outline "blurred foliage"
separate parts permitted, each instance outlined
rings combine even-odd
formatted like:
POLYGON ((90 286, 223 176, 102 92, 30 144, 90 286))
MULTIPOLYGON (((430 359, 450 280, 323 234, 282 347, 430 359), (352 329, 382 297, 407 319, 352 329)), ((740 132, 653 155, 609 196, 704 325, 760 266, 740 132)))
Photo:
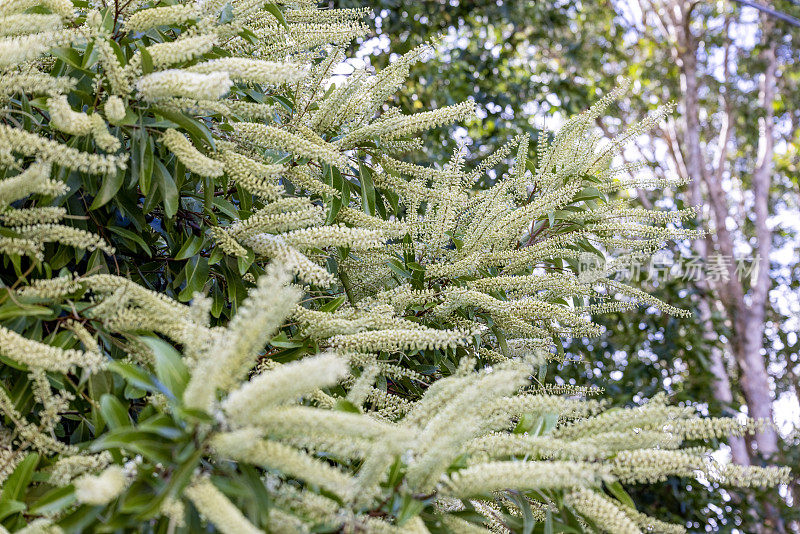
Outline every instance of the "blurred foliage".
MULTIPOLYGON (((548 0, 525 2, 435 0, 409 3, 396 0, 384 0, 371 3, 375 37, 363 39, 353 47, 377 47, 390 53, 371 57, 372 64, 379 70, 399 55, 422 43, 437 40, 440 52, 429 61, 415 66, 409 78, 408 91, 397 95, 395 103, 407 112, 447 105, 472 98, 477 102, 479 119, 467 123, 469 137, 480 142, 471 154, 470 160, 492 152, 517 133, 551 129, 554 125, 536 123, 534 118, 555 115, 564 118, 582 111, 613 87, 617 68, 624 63, 625 54, 620 27, 610 1, 582 2, 575 0, 548 0)), ((440 128, 426 142, 428 152, 448 157, 462 136, 452 137, 450 129, 440 128)), ((329 3, 337 7, 357 7, 358 0, 339 0, 329 3)))

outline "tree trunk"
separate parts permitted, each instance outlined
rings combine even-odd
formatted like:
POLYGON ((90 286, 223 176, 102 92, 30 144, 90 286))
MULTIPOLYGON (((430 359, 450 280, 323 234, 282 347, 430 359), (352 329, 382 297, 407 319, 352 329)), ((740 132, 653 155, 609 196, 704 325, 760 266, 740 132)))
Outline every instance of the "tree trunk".
MULTIPOLYGON (((710 339, 709 343, 711 347, 711 363, 710 370, 714 376, 713 387, 714 398, 728 410, 732 410, 733 402, 733 394, 729 376, 722 349, 716 346, 716 339, 710 339)), ((734 463, 745 466, 751 464, 750 454, 744 436, 728 436, 728 441, 731 451, 731 458, 734 463)), ((711 324, 707 301, 703 299, 701 303, 701 318, 706 334, 713 334, 714 330, 713 324, 711 324)))
MULTIPOLYGON (((765 366, 764 355, 762 355, 764 327, 763 319, 759 319, 758 314, 747 310, 738 327, 740 340, 734 345, 741 372, 740 384, 746 400, 750 417, 773 422, 772 394, 769 377, 765 366)), ((758 451, 761 456, 768 458, 778 452, 777 432, 772 427, 768 427, 755 436, 758 451)))
MULTIPOLYGON (((709 184, 720 172, 709 173, 702 151, 699 117, 699 89, 697 67, 697 42, 690 32, 690 21, 684 19, 682 24, 676 25, 675 32, 679 46, 676 56, 681 72, 681 84, 684 112, 684 151, 687 155, 686 162, 686 171, 691 182, 690 188, 691 202, 695 205, 702 205, 701 183, 709 184)), ((704 337, 712 348, 711 370, 714 375, 713 393, 716 400, 725 406, 732 407, 733 395, 722 349, 716 346, 719 338, 711 321, 711 306, 707 296, 702 296, 699 305, 701 314, 700 321, 704 328, 704 337)), ((732 460, 739 465, 750 465, 751 461, 748 447, 744 438, 736 436, 729 436, 728 441, 731 450, 732 460)), ((710 193, 712 209, 718 226, 723 213, 727 216, 727 202, 721 187, 710 184, 708 188, 710 193)), ((694 244, 695 250, 707 260, 714 244, 703 239, 697 239, 694 244)), ((720 160, 716 172, 724 162, 725 146, 729 135, 726 130, 720 137, 720 160)), ((732 255, 732 240, 722 219, 723 235, 718 235, 718 239, 731 243, 730 251, 732 255)), ((732 304, 733 296, 726 304, 732 304)))
MULTIPOLYGON (((777 59, 775 45, 771 44, 764 50, 765 68, 758 102, 765 115, 759 119, 759 137, 757 165, 752 177, 754 200, 754 224, 756 229, 758 270, 752 287, 750 304, 741 316, 739 334, 742 338, 739 344, 741 352, 738 356, 743 375, 742 386, 752 416, 773 421, 772 394, 764 355, 762 355, 766 308, 771 283, 769 258, 771 250, 772 232, 768 226, 769 208, 769 192, 773 168, 774 122, 773 104, 775 99, 777 59)), ((755 436, 759 453, 767 458, 778 452, 777 435, 774 429, 769 428, 755 436)), ((764 38, 769 40, 770 28, 765 19, 763 30, 764 38)))
MULTIPOLYGON (((670 147, 672 151, 685 154, 685 170, 689 179, 694 180, 691 190, 693 204, 707 206, 714 222, 714 235, 695 241, 694 248, 708 261, 713 253, 720 254, 727 263, 728 279, 712 285, 719 302, 715 304, 707 294, 701 297, 701 311, 706 319, 703 323, 712 349, 712 366, 715 398, 724 404, 733 400, 723 352, 714 347, 715 333, 710 320, 710 306, 721 304, 731 327, 731 344, 724 350, 732 355, 740 371, 740 385, 751 417, 773 421, 772 405, 773 397, 763 349, 766 310, 771 282, 769 264, 772 235, 767 223, 769 212, 769 193, 773 164, 773 140, 777 61, 775 45, 771 43, 770 21, 762 17, 762 38, 766 47, 763 53, 766 69, 761 78, 759 104, 764 114, 759 121, 759 140, 756 166, 752 175, 753 209, 758 269, 746 298, 747 285, 740 280, 734 255, 734 237, 727 224, 731 213, 728 196, 721 185, 730 164, 727 149, 732 129, 732 105, 723 94, 722 122, 716 162, 707 161, 703 153, 702 132, 700 121, 700 87, 702 82, 698 65, 699 39, 692 34, 692 10, 699 3, 685 0, 662 0, 658 21, 664 34, 672 40, 671 55, 680 69, 684 127, 681 150, 670 147), (706 186, 707 198, 703 200, 699 180, 706 186)), ((752 463, 750 441, 754 441, 759 454, 767 459, 778 452, 778 437, 775 429, 769 427, 752 438, 729 440, 734 461, 741 464, 752 463)), ((774 504, 767 498, 761 502, 765 517, 761 530, 765 532, 785 532, 785 526, 774 504)), ((726 48, 724 66, 727 84, 727 52, 726 48)), ((741 226, 736 231, 748 239, 741 226)))

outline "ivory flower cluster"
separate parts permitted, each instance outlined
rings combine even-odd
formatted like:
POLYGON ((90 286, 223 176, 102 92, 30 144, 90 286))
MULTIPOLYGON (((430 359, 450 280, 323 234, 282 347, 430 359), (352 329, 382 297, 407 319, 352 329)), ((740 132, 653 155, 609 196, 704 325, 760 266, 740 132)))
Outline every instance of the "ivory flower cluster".
POLYGON ((103 505, 115 499, 125 488, 127 481, 125 474, 122 468, 113 464, 107 468, 97 476, 90 475, 86 475, 75 480, 73 483, 76 489, 76 497, 81 502, 94 505, 103 505))
POLYGON ((166 130, 161 139, 165 146, 176 155, 177 158, 185 165, 187 169, 201 176, 212 177, 220 177, 223 173, 223 163, 208 157, 203 154, 182 134, 176 130, 172 129, 166 130))
POLYGON ((169 97, 184 97, 202 100, 216 100, 227 94, 233 83, 226 72, 214 72, 210 74, 200 74, 177 69, 169 69, 146 75, 139 80, 136 87, 143 99, 148 100, 156 100, 169 97))

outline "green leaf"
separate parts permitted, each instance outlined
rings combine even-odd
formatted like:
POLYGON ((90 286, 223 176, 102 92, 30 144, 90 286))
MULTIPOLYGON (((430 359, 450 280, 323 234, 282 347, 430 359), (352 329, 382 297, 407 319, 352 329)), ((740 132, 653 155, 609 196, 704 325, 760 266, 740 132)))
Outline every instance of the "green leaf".
POLYGON ((178 296, 178 300, 185 302, 190 300, 196 292, 202 292, 205 285, 208 280, 209 270, 208 259, 201 256, 192 256, 186 264, 183 271, 186 279, 186 285, 178 296))
POLYGON ((95 73, 83 67, 83 60, 80 53, 75 48, 60 47, 62 48, 55 48, 50 51, 51 54, 70 66, 88 76, 93 77, 95 73))
POLYGON ((559 357, 563 362, 566 358, 562 341, 560 337, 554 334, 553 336, 553 340, 559 357))
POLYGON ((131 422, 127 410, 121 402, 114 396, 110 394, 104 394, 100 400, 100 411, 107 426, 111 429, 130 426, 131 422))
POLYGON ((154 166, 154 147, 152 138, 143 127, 140 131, 141 140, 139 144, 140 148, 139 181, 139 185, 143 194, 146 195, 149 193, 152 182, 152 178, 154 166))
POLYGON ((158 204, 158 203, 161 198, 161 194, 159 190, 159 185, 157 181, 151 188, 147 194, 144 201, 142 208, 144 214, 148 214, 152 212, 158 204))
POLYGON ((405 522, 418 515, 425 507, 425 502, 413 498, 410 494, 405 494, 402 499, 401 504, 400 511, 397 515, 397 519, 396 521, 398 526, 402 526, 405 522))
POLYGON ((180 418, 191 422, 203 424, 209 424, 214 423, 214 419, 209 415, 203 411, 197 409, 181 407, 176 407, 175 414, 180 417, 180 418))
POLYGON ((111 225, 106 228, 116 234, 124 238, 132 241, 139 245, 142 249, 148 256, 152 256, 152 253, 149 247, 139 233, 136 233, 126 229, 111 225))
POLYGON ((183 430, 175 426, 175 423, 172 418, 164 414, 158 414, 146 420, 138 425, 138 429, 147 432, 151 432, 170 440, 176 440, 183 436, 184 434, 183 430))
POLYGON ((342 206, 347 207, 350 203, 350 183, 347 179, 343 178, 341 180, 340 192, 341 191, 342 206))
POLYGON ((213 150, 215 150, 215 144, 213 135, 204 124, 199 121, 180 112, 165 109, 156 107, 155 112, 171 122, 177 125, 185 131, 192 139, 197 147, 201 147, 205 144, 213 150))
POLYGON ((278 95, 270 95, 269 98, 279 103, 283 106, 290 112, 294 112, 294 102, 288 98, 278 95))
POLYGON ((215 207, 221 211, 226 215, 232 219, 238 219, 239 217, 238 211, 235 205, 234 205, 229 201, 221 197, 214 197, 213 202, 214 207, 215 207))
POLYGON ((525 413, 520 416, 516 425, 513 431, 514 434, 523 434, 528 432, 536 425, 539 420, 539 418, 533 414, 529 413, 525 413))
POLYGON ((74 487, 70 485, 56 488, 46 493, 39 498, 34 506, 29 510, 29 514, 33 515, 48 514, 52 514, 60 512, 67 507, 73 504, 76 500, 74 493, 74 487))
POLYGON ((359 177, 361 185, 361 191, 363 211, 368 214, 373 216, 375 215, 376 199, 375 189, 371 171, 368 167, 361 162, 359 162, 359 177))
POLYGON ((106 8, 100 12, 103 14, 102 26, 107 34, 113 34, 117 17, 117 13, 115 9, 106 8))
MULTIPOLYGON (((340 192, 344 191, 345 187, 343 179, 340 172, 337 168, 326 165, 325 172, 325 180, 328 185, 340 192)), ((326 224, 330 225, 335 221, 338 214, 343 205, 345 205, 341 197, 331 195, 328 199, 329 209, 326 220, 326 224)), ((349 187, 347 191, 349 196, 349 187)))
POLYGON ((126 492, 122 497, 122 500, 120 504, 119 511, 126 514, 133 514, 140 513, 150 507, 154 499, 158 498, 151 493, 144 491, 140 488, 140 484, 135 484, 131 486, 131 491, 126 492), (137 491, 141 489, 143 491, 137 491))
POLYGON ((179 194, 173 177, 161 161, 158 158, 155 162, 155 173, 159 191, 163 201, 165 214, 168 219, 173 218, 176 214, 179 207, 179 194))
POLYGON ((15 500, 4 500, 0 504, 0 522, 9 516, 26 510, 27 508, 26 503, 15 500))
POLYGON ((130 384, 127 384, 123 393, 125 399, 133 400, 138 399, 145 397, 147 392, 134 386, 130 384))
POLYGON ((287 22, 283 14, 276 4, 266 4, 264 7, 265 10, 274 16, 283 27, 287 30, 289 29, 287 22))
POLYGON ((170 463, 172 459, 169 446, 160 436, 131 427, 126 427, 113 430, 103 435, 92 443, 89 450, 93 452, 98 452, 109 449, 121 449, 126 451, 140 454, 155 462, 160 462, 166 464, 170 463))
POLYGON ((327 215, 325 225, 331 225, 335 221, 339 211, 340 211, 342 206, 342 202, 340 198, 336 197, 332 197, 329 204, 329 210, 327 215))
POLYGON ((96 64, 99 56, 94 46, 94 42, 90 41, 87 45, 85 51, 83 55, 81 66, 87 70, 96 64))
POLYGON ((517 506, 523 514, 523 526, 521 532, 524 534, 531 534, 537 521, 534 517, 530 504, 524 496, 516 492, 509 492, 509 497, 517 506))
POLYGON ((554 529, 552 512, 549 507, 546 512, 546 516, 544 524, 543 534, 554 534, 554 529))
MULTIPOLYGON (((88 388, 89 397, 93 399, 100 399, 104 394, 113 392, 114 387, 112 374, 108 372, 102 372, 100 373, 95 373, 88 377, 86 384, 88 388)), ((105 428, 105 421, 99 405, 93 406, 91 412, 91 422, 94 426, 94 434, 97 435, 105 428)))
POLYGON ((601 199, 601 200, 605 198, 603 194, 597 188, 593 186, 589 186, 584 189, 576 195, 573 199, 574 202, 581 201, 601 199))
POLYGON ((607 480, 604 484, 610 493, 618 500, 624 505, 631 508, 636 509, 635 503, 625 490, 622 485, 619 481, 607 482, 607 480))
POLYGON ((244 40, 251 44, 259 44, 259 37, 254 33, 250 29, 244 28, 239 32, 238 36, 244 40))
POLYGON ((329 302, 322 306, 320 306, 319 311, 328 312, 332 312, 337 310, 346 300, 346 296, 341 296, 333 299, 329 302))
POLYGON ((147 51, 146 47, 138 47, 141 55, 141 66, 143 75, 153 72, 154 68, 153 62, 151 54, 147 51))
POLYGON ((404 265, 398 260, 394 258, 390 258, 387 262, 388 267, 399 276, 402 278, 411 278, 412 275, 406 270, 404 265))
POLYGON ((400 458, 397 458, 394 462, 390 468, 389 473, 387 477, 387 482, 390 488, 398 485, 403 478, 405 473, 404 465, 400 458))
POLYGON ((272 506, 270 496, 262 479, 257 470, 253 467, 244 463, 240 463, 239 468, 242 473, 242 482, 248 486, 250 495, 254 501, 255 509, 261 513, 265 520, 268 513, 272 506))
POLYGON ((62 528, 64 532, 77 533, 90 531, 90 525, 96 522, 97 518, 105 507, 101 506, 92 506, 85 505, 80 506, 68 515, 59 520, 58 525, 62 528))
POLYGON ((197 236, 192 236, 185 241, 181 248, 174 257, 175 260, 185 260, 197 254, 202 249, 204 242, 204 238, 197 236))
POLYGON ((237 257, 236 261, 237 261, 238 272, 242 277, 247 272, 255 260, 255 253, 250 249, 245 257, 237 257))
POLYGON ((540 431, 540 435, 545 435, 549 433, 557 424, 560 416, 556 413, 546 413, 542 416, 543 420, 543 423, 540 431))
POLYGON ((226 3, 220 12, 219 19, 219 24, 226 24, 232 21, 234 17, 233 16, 233 8, 230 3, 226 3))
POLYGON ((417 262, 407 262, 406 267, 412 271, 425 271, 425 267, 420 264, 417 262))
POLYGON ((161 391, 161 387, 153 377, 138 367, 132 364, 114 361, 109 364, 109 369, 121 376, 131 385, 145 391, 154 392, 161 391))
POLYGON ((125 55, 116 40, 110 38, 106 40, 113 50, 118 61, 120 66, 122 67, 126 66, 127 62, 125 55))
POLYGON ((138 339, 153 351, 155 358, 155 371, 158 378, 169 390, 177 399, 181 399, 190 377, 188 370, 185 365, 180 354, 168 343, 158 338, 149 336, 140 336, 138 339))
POLYGON ((191 444, 178 454, 176 460, 181 463, 178 468, 172 472, 166 488, 154 499, 138 513, 137 518, 142 520, 154 517, 160 513, 161 505, 164 500, 169 497, 179 497, 185 488, 190 482, 195 470, 202 459, 203 453, 203 448, 197 449, 191 444))
POLYGON ((124 171, 120 170, 115 173, 109 173, 104 178, 100 189, 94 199, 89 209, 94 210, 106 204, 117 194, 123 183, 125 175, 124 171))
POLYGON ((397 193, 387 190, 382 190, 383 197, 385 197, 389 203, 390 206, 394 214, 399 214, 400 209, 399 204, 399 196, 397 193))
POLYGON ((52 309, 41 306, 31 305, 15 302, 12 299, 0 306, 0 320, 6 320, 18 317, 46 317, 50 316, 55 317, 52 309))
POLYGON ((280 348, 294 348, 301 347, 305 344, 301 341, 290 339, 289 340, 285 332, 281 332, 280 334, 274 337, 270 341, 270 345, 280 348))
POLYGON ((605 255, 600 250, 595 247, 585 238, 581 238, 576 241, 578 246, 584 250, 595 254, 598 258, 605 259, 605 255))
POLYGON ((353 413, 361 413, 361 410, 354 404, 348 400, 343 398, 339 398, 334 406, 334 410, 339 411, 353 413))
POLYGON ((36 453, 29 453, 15 468, 2 487, 2 494, 3 500, 17 500, 25 494, 25 490, 32 479, 35 470, 39 462, 40 456, 36 453))

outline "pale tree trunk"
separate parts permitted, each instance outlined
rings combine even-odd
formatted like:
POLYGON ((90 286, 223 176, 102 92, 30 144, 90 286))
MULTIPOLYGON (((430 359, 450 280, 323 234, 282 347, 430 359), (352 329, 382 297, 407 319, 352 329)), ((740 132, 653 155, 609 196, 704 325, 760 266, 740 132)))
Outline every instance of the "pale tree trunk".
MULTIPOLYGON (((748 402, 751 417, 773 420, 772 397, 769 377, 765 364, 765 358, 762 354, 766 310, 771 282, 769 257, 771 250, 772 233, 768 226, 769 208, 769 193, 773 169, 774 119, 773 105, 775 100, 777 60, 775 47, 774 43, 764 50, 766 69, 762 77, 759 99, 760 106, 765 115, 759 119, 759 140, 757 165, 752 177, 754 201, 754 224, 756 228, 758 269, 750 294, 751 301, 740 317, 739 334, 742 338, 736 347, 741 352, 736 356, 742 368, 742 387, 748 402)), ((777 432, 771 428, 757 434, 756 441, 759 453, 767 458, 778 452, 777 432)), ((769 29, 765 22, 764 34, 768 39, 769 29)))
MULTIPOLYGON (((710 369, 714 377, 712 386, 715 400, 730 410, 734 400, 729 374, 722 349, 715 344, 717 340, 714 331, 714 327, 710 319, 711 313, 706 299, 702 299, 700 303, 700 319, 705 331, 704 335, 711 347, 711 362, 710 369)), ((745 437, 733 435, 728 437, 728 443, 731 450, 731 458, 734 463, 745 466, 752 464, 745 437)))
MULTIPOLYGON (((709 173, 702 150, 699 117, 699 88, 697 68, 697 41, 691 31, 690 4, 673 2, 667 5, 665 30, 674 37, 673 56, 681 70, 681 82, 684 126, 682 151, 673 145, 679 142, 677 138, 672 139, 671 152, 676 160, 676 168, 683 169, 690 184, 690 200, 694 206, 704 205, 701 184, 712 180, 718 185, 719 181, 714 179, 721 175, 724 168, 731 127, 730 120, 726 117, 719 136, 718 159, 713 173, 709 173)), ((717 346, 718 336, 711 320, 712 305, 709 301, 708 286, 703 279, 700 283, 706 290, 699 303, 700 321, 704 330, 704 338, 711 347, 711 371, 714 377, 712 384, 714 399, 729 409, 733 404, 734 397, 723 351, 717 346)), ((742 465, 751 465, 750 453, 745 439, 739 436, 729 436, 728 441, 731 451, 732 462, 742 465)), ((714 213, 727 216, 727 202, 721 189, 712 187, 708 189, 711 194, 714 213)), ((693 248, 707 261, 714 245, 709 236, 694 241, 693 248)), ((722 236, 725 243, 729 244, 727 252, 732 255, 732 239, 723 222, 722 236)), ((735 272, 731 271, 728 276, 735 277, 735 272)), ((726 50, 725 58, 727 75, 727 54, 726 50)))
MULTIPOLYGON (((763 20, 762 35, 766 46, 763 55, 766 68, 760 80, 759 105, 765 115, 760 119, 757 160, 752 179, 754 202, 753 214, 758 270, 747 294, 734 257, 735 235, 748 239, 742 226, 728 224, 733 212, 722 183, 732 167, 727 148, 733 137, 733 105, 726 94, 721 96, 720 131, 715 153, 711 156, 712 144, 703 145, 704 132, 700 122, 702 73, 698 63, 700 38, 694 35, 692 27, 693 10, 700 2, 696 0, 640 0, 643 13, 653 13, 656 26, 668 40, 673 61, 680 69, 683 128, 681 132, 668 131, 668 150, 675 161, 675 166, 691 180, 690 189, 692 204, 705 206, 713 223, 713 233, 693 243, 693 247, 707 262, 720 255, 725 262, 727 277, 712 284, 708 279, 699 285, 703 290, 709 286, 714 291, 705 291, 699 304, 704 336, 712 347, 711 371, 714 376, 713 391, 716 401, 729 406, 735 398, 725 363, 727 355, 739 371, 739 383, 750 416, 773 422, 770 379, 763 350, 766 309, 768 303, 770 284, 769 257, 772 235, 767 223, 769 212, 769 192, 773 166, 774 103, 776 96, 777 60, 775 46, 771 45, 769 21, 763 20), (731 338, 729 346, 718 348, 718 335, 711 321, 711 310, 721 308, 731 327, 731 338)), ((778 451, 778 437, 774 428, 768 427, 754 437, 728 439, 734 462, 747 465, 753 462, 751 440, 759 454, 768 458, 778 451)), ((774 504, 765 499, 762 503, 767 516, 761 530, 765 532, 784 532, 785 528, 774 504)), ((733 15, 732 10, 725 25, 725 85, 728 85, 728 53, 732 44, 726 30, 733 15)))
MULTIPOLYGON (((730 207, 722 183, 728 165, 727 150, 732 128, 728 103, 723 103, 722 123, 715 161, 709 163, 704 156, 700 120, 700 76, 698 72, 698 39, 693 35, 691 25, 694 2, 683 0, 664 0, 659 11, 663 32, 672 38, 672 56, 680 68, 684 126, 682 144, 686 172, 693 182, 692 195, 696 204, 701 197, 700 182, 706 187, 708 207, 714 224, 714 236, 695 243, 695 248, 708 260, 717 254, 724 258, 728 278, 712 286, 722 303, 733 330, 733 338, 729 349, 740 369, 740 383, 750 416, 772 421, 772 394, 765 360, 762 354, 765 316, 770 281, 769 256, 772 234, 767 224, 769 191, 772 168, 774 115, 772 110, 775 95, 777 60, 774 46, 766 48, 764 57, 767 67, 761 81, 759 103, 765 114, 759 123, 759 144, 757 165, 753 175, 754 211, 759 269, 747 302, 734 257, 734 237, 728 226, 730 207)), ((777 433, 768 427, 755 438, 759 453, 767 457, 777 453, 777 433)), ((715 378, 715 394, 720 402, 729 397, 730 383, 724 365, 711 365, 715 378)), ((765 22, 763 35, 768 39, 769 29, 765 22)), ((743 463, 745 458, 736 453, 743 463)), ((727 75, 727 52, 725 69, 727 75)))
MULTIPOLYGON (((684 181, 690 183, 689 194, 691 204, 697 206, 704 205, 702 191, 703 177, 707 174, 705 158, 701 152, 698 96, 699 92, 696 65, 697 41, 693 38, 687 24, 677 29, 680 20, 687 20, 688 10, 674 4, 669 7, 671 14, 666 14, 661 28, 663 32, 672 36, 675 41, 671 49, 673 58, 682 70, 681 82, 684 103, 684 137, 680 138, 673 122, 669 122, 664 132, 668 150, 673 162, 673 169, 684 181), (691 143, 685 142, 690 138, 696 140, 691 143)), ((739 412, 734 406, 734 396, 724 351, 718 346, 718 335, 712 320, 712 305, 709 301, 711 290, 705 280, 698 280, 697 284, 703 293, 698 302, 699 322, 702 326, 704 343, 711 348, 710 370, 713 376, 712 391, 715 400, 732 416, 739 412)), ((744 437, 732 435, 728 437, 732 462, 741 465, 751 465, 751 460, 748 445, 744 437)), ((726 120, 719 137, 717 169, 722 169, 726 159, 731 127, 730 121, 726 120)), ((714 245, 709 236, 694 240, 692 247, 704 259, 708 259, 708 250, 713 250, 714 245)), ((725 50, 725 80, 728 74, 727 68, 730 45, 725 50)))
MULTIPOLYGON (((686 139, 694 139, 688 151, 688 161, 675 166, 683 167, 688 174, 685 178, 690 180, 690 200, 692 205, 700 206, 704 203, 701 188, 702 180, 707 174, 705 159, 700 149, 700 136, 697 76, 696 67, 696 42, 689 41, 682 51, 690 56, 682 58, 681 64, 683 73, 681 81, 686 112, 685 119, 686 139)), ((705 280, 699 280, 699 284, 704 293, 699 302, 700 322, 703 326, 703 338, 711 348, 711 361, 710 370, 714 378, 712 384, 714 399, 728 410, 733 410, 734 398, 724 352, 718 345, 718 335, 712 321, 712 306, 709 302, 710 290, 705 280)), ((732 435, 728 437, 732 462, 741 465, 751 465, 751 459, 746 440, 742 436, 732 435)), ((731 130, 730 120, 726 118, 719 136, 717 169, 723 168, 731 130)), ((707 235, 694 241, 693 247, 706 261, 709 256, 709 250, 713 250, 713 243, 707 235)), ((725 79, 728 74, 727 66, 729 46, 725 53, 725 79)), ((685 40, 692 39, 690 34, 685 40)))

